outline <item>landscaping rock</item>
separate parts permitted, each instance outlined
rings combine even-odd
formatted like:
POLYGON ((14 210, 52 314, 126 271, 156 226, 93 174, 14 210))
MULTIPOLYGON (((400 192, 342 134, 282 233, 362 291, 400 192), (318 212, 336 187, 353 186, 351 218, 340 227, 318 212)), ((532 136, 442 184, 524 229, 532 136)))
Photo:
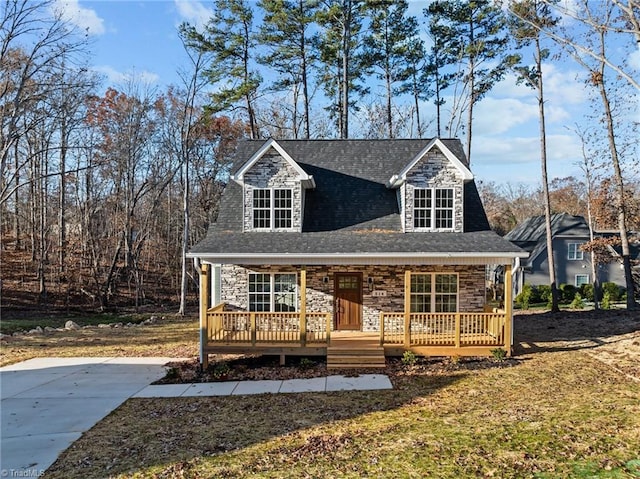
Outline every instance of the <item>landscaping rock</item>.
POLYGON ((73 321, 71 320, 70 320, 65 323, 65 329, 70 330, 77 330, 81 329, 79 325, 73 321))

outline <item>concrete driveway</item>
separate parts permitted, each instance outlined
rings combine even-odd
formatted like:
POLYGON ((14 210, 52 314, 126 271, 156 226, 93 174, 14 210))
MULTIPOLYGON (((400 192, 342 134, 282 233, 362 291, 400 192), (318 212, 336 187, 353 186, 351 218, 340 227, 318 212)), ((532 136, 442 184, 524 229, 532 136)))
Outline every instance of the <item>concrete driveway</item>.
POLYGON ((0 368, 1 424, 0 477, 38 477, 57 459, 58 455, 68 447, 86 431, 125 401, 165 374, 164 365, 172 358, 39 358, 0 368))

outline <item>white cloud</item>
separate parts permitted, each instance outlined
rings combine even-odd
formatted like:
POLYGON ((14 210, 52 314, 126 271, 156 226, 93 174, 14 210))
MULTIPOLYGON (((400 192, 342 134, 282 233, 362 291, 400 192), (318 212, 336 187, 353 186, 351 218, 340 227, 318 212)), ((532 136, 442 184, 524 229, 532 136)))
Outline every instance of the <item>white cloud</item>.
POLYGON ((556 64, 543 64, 545 100, 562 104, 571 104, 575 105, 585 103, 588 99, 588 94, 583 79, 584 73, 573 70, 560 70, 556 64))
POLYGON ((181 17, 183 19, 192 25, 199 29, 203 28, 208 22, 213 15, 213 11, 211 9, 207 8, 198 0, 174 0, 178 13, 181 17))
MULTIPOLYGON (((524 183, 537 186, 541 181, 540 150, 540 141, 537 136, 529 137, 483 137, 477 136, 472 149, 472 170, 477 178, 486 181, 494 181, 500 183, 524 183)), ((580 142, 577 137, 569 134, 547 135, 547 167, 549 178, 561 177, 581 174, 577 164, 580 160, 580 142)))
POLYGON ((101 35, 105 33, 104 20, 98 16, 95 10, 80 6, 79 0, 56 0, 54 5, 56 10, 61 13, 63 18, 79 28, 86 31, 90 35, 101 35))
POLYGON ((486 97, 477 104, 474 113, 474 133, 480 135, 492 135, 501 134, 537 118, 537 108, 535 104, 524 102, 515 98, 502 98, 486 97))
POLYGON ((137 80, 145 84, 152 85, 158 83, 160 79, 159 75, 155 73, 146 71, 137 71, 133 70, 125 72, 121 72, 108 65, 94 67, 93 70, 105 76, 110 85, 124 84, 133 79, 137 80))

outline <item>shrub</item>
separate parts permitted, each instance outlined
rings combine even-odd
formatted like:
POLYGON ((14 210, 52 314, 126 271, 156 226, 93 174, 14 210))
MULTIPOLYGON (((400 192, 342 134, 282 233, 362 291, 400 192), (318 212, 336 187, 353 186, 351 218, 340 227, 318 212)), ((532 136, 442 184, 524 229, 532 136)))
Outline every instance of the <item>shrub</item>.
POLYGON ((507 352, 502 348, 491 349, 490 352, 495 361, 501 362, 505 360, 507 352))
POLYGON ((299 362, 299 368, 302 370, 306 370, 311 369, 314 365, 315 367, 315 362, 312 360, 306 357, 302 357, 299 362))
POLYGON ((606 310, 611 309, 611 304, 610 293, 607 291, 605 291, 600 305, 602 309, 606 310))
POLYGON ((516 296, 515 301, 516 305, 523 309, 528 309, 531 302, 532 294, 533 289, 531 285, 524 284, 521 292, 516 296))
POLYGON ((549 285, 540 285, 536 287, 538 288, 537 289, 540 300, 540 302, 543 302, 550 303, 551 299, 551 286, 549 285))
POLYGON ((572 309, 584 309, 585 305, 585 303, 580 293, 576 293, 570 305, 571 310, 572 309))
POLYGON ((561 284, 559 288, 560 295, 559 298, 559 303, 567 304, 571 302, 574 298, 576 293, 576 287, 570 284, 561 284))
POLYGON ((620 301, 625 292, 625 289, 612 282, 606 282, 602 284, 603 298, 605 293, 609 293, 609 298, 611 302, 620 301))
POLYGON ((415 353, 412 351, 405 351, 403 354, 402 359, 402 363, 407 366, 411 366, 415 365, 417 361, 417 357, 415 353))
POLYGON ((581 296, 585 299, 589 301, 594 301, 595 299, 594 289, 594 285, 590 283, 586 283, 581 285, 579 291, 581 296))

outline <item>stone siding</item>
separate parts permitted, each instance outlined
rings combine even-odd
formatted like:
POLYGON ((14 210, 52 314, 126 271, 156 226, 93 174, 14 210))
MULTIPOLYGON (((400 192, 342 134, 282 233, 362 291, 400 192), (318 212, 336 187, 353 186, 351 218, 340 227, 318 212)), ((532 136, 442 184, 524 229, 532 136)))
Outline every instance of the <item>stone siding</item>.
MULTIPOLYGON (((410 232, 415 231, 413 219, 414 191, 417 188, 454 188, 454 207, 453 232, 463 232, 463 180, 460 172, 438 149, 434 148, 426 154, 424 158, 419 162, 407 173, 406 184, 402 191, 405 221, 405 231, 410 232)), ((438 231, 435 227, 429 230, 438 231)))
MULTIPOLYGON (((426 266, 422 267, 373 265, 374 266, 307 266, 307 312, 333 312, 334 278, 335 273, 363 273, 363 306, 362 331, 378 332, 380 312, 404 312, 404 271, 409 268, 413 273, 454 272, 459 274, 459 312, 482 311, 485 303, 485 275, 484 266, 426 266), (373 278, 373 291, 386 291, 386 296, 373 296, 368 283, 369 277, 373 278)), ((296 273, 298 278, 298 288, 297 309, 300 304, 300 265, 276 266, 266 265, 256 266, 222 265, 221 300, 227 304, 227 310, 236 311, 244 311, 248 309, 248 276, 249 272, 264 273, 296 273)))
POLYGON ((293 168, 283 157, 276 153, 267 153, 256 162, 249 171, 244 174, 244 231, 253 231, 253 189, 282 188, 292 189, 292 228, 284 231, 301 231, 303 204, 303 190, 297 173, 293 168))

